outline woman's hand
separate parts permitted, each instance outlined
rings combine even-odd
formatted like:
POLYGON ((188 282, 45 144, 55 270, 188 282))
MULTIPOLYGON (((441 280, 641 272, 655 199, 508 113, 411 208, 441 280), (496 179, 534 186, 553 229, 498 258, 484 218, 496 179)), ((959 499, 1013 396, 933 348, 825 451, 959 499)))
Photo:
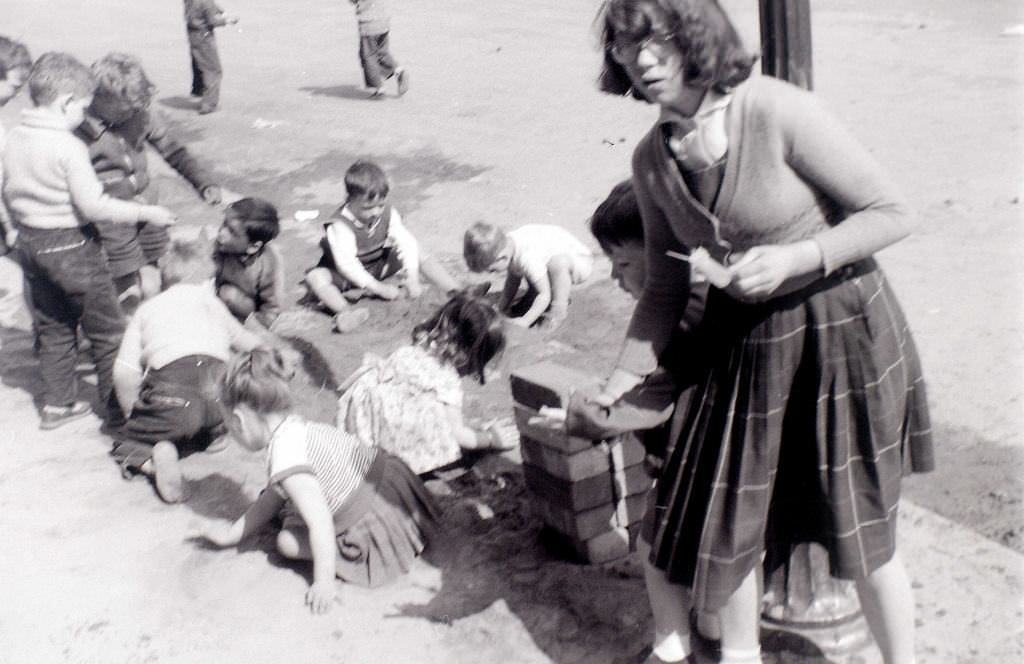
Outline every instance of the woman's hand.
POLYGON ((605 407, 609 407, 613 404, 624 394, 643 381, 643 377, 633 373, 620 369, 615 369, 612 373, 601 392, 594 396, 590 400, 600 406, 605 407))
POLYGON ((737 260, 728 267, 733 278, 726 291, 738 299, 746 301, 762 301, 771 297, 786 280, 820 270, 822 263, 822 257, 818 244, 811 239, 791 244, 756 246, 741 254, 737 260))
POLYGON ((306 593, 305 600, 306 604, 314 614, 322 614, 329 611, 335 599, 336 593, 336 585, 333 579, 328 582, 314 582, 306 593))

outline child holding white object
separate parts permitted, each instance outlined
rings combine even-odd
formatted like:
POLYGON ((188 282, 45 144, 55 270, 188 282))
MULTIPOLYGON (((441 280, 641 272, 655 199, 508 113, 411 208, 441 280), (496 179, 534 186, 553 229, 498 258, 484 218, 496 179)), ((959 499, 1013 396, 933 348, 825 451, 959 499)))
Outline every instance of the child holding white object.
POLYGON ((406 572, 424 550, 435 528, 438 511, 422 483, 401 460, 378 448, 368 447, 330 425, 308 421, 293 413, 293 400, 284 363, 279 352, 259 349, 235 357, 228 367, 220 392, 229 431, 238 442, 251 451, 267 450, 268 486, 236 522, 213 522, 204 527, 199 536, 219 546, 233 546, 258 531, 280 512, 284 519, 276 540, 277 550, 288 559, 313 561, 313 582, 306 594, 306 603, 315 614, 329 611, 336 595, 335 578, 373 588, 406 572))
POLYGON ((337 426, 356 436, 364 444, 382 447, 399 456, 418 474, 458 460, 463 450, 504 449, 502 438, 494 428, 476 430, 466 425, 462 413, 463 392, 460 378, 471 375, 483 384, 487 368, 501 353, 506 345, 501 316, 493 306, 478 293, 465 290, 457 293, 430 318, 414 328, 412 344, 398 349, 385 359, 367 354, 362 365, 344 384, 338 406, 337 426))
POLYGON ((499 303, 499 310, 506 312, 515 299, 524 277, 534 298, 529 308, 522 316, 511 319, 512 323, 525 327, 531 326, 546 313, 546 326, 554 328, 566 317, 571 288, 589 278, 593 268, 593 254, 583 243, 563 228, 553 225, 529 224, 507 233, 492 225, 479 222, 468 229, 464 237, 464 257, 470 270, 477 272, 507 270, 506 279, 499 303))

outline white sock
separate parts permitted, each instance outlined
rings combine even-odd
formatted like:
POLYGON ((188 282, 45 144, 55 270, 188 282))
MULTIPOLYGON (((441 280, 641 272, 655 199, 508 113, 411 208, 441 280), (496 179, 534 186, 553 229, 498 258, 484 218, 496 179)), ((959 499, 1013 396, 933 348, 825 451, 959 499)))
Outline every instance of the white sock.
POLYGON ((761 651, 759 647, 752 649, 732 649, 722 648, 720 664, 762 664, 761 651))
POLYGON ((654 640, 653 653, 660 659, 666 662, 681 662, 691 653, 689 634, 681 634, 675 631, 664 634, 656 631, 654 640))

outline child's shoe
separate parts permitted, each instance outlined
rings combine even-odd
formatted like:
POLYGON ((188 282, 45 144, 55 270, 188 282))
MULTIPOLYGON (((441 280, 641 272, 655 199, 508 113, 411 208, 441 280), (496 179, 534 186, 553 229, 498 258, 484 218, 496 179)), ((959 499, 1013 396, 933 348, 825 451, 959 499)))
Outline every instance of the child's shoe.
POLYGON ((40 429, 45 430, 53 430, 67 423, 81 418, 90 414, 91 410, 90 404, 82 401, 78 401, 69 406, 60 406, 44 405, 41 411, 40 422, 40 429))
POLYGON ((409 80, 407 72, 402 67, 396 71, 397 87, 397 92, 398 96, 402 96, 409 90, 409 80))
POLYGON ((371 88, 369 98, 372 100, 384 100, 384 91, 382 87, 371 88))
POLYGON ((154 446, 151 464, 152 477, 158 494, 165 502, 173 504, 181 501, 183 497, 183 483, 179 460, 178 450, 175 445, 167 441, 160 441, 154 446))
POLYGON ((335 330, 340 333, 345 333, 350 332, 356 329, 368 320, 370 312, 365 309, 352 309, 335 315, 334 320, 335 330))

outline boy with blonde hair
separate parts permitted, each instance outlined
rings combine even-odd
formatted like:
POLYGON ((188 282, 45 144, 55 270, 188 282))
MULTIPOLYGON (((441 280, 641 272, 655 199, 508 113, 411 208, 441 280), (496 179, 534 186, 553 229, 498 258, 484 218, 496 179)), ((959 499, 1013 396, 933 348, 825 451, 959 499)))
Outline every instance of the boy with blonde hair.
POLYGON ((117 427, 124 419, 113 395, 112 366, 124 329, 124 322, 104 255, 91 221, 104 221, 131 224, 145 221, 166 226, 174 222, 174 215, 165 208, 114 199, 105 194, 92 166, 85 145, 71 133, 84 119, 84 111, 92 102, 96 82, 89 69, 66 53, 47 53, 40 57, 29 74, 28 89, 35 108, 24 111, 21 124, 9 133, 3 156, 3 197, 19 231, 16 249, 25 277, 28 304, 36 327, 43 384, 41 428, 50 429, 88 414, 88 403, 76 401, 77 330, 80 325, 90 344, 97 373, 98 393, 108 427, 117 427))
POLYGON ((506 280, 498 305, 500 310, 507 312, 515 300, 524 278, 528 286, 527 298, 533 298, 530 306, 524 314, 509 321, 526 329, 546 314, 545 327, 556 328, 567 316, 571 288, 589 278, 593 268, 593 254, 583 243, 563 228, 554 225, 530 224, 508 232, 488 223, 478 222, 466 231, 464 238, 464 258, 470 270, 476 272, 495 272, 506 271, 506 280))

